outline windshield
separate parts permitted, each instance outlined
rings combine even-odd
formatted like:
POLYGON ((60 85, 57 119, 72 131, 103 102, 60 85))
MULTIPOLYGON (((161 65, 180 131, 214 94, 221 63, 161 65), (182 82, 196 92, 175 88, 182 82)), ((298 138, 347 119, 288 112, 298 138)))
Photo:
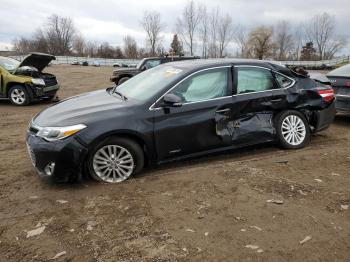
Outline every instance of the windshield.
POLYGON ((5 57, 0 57, 0 66, 1 66, 6 69, 6 70, 11 71, 15 69, 19 66, 20 62, 17 60, 11 58, 5 57))
POLYGON ((136 65, 137 69, 140 69, 142 65, 145 60, 146 59, 142 59, 137 65, 137 67, 136 65))
POLYGON ((349 76, 350 78, 350 64, 347 64, 347 65, 340 67, 334 70, 327 74, 330 76, 347 76, 345 77, 349 76))
POLYGON ((183 70, 172 66, 165 65, 163 66, 156 67, 139 74, 120 85, 116 87, 116 90, 127 98, 131 98, 143 101, 145 101, 151 98, 163 89, 169 84, 183 75, 183 70))

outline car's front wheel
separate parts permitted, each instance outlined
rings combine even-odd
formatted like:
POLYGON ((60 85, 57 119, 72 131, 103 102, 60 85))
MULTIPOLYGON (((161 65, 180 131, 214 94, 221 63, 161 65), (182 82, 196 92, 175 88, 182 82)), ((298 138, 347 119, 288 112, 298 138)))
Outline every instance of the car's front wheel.
POLYGON ((9 98, 12 103, 19 106, 27 105, 30 103, 30 99, 28 91, 24 87, 20 86, 13 86, 9 91, 9 98))
POLYGON ((138 143, 137 143, 132 140, 125 138, 112 137, 105 140, 94 148, 88 159, 88 167, 90 175, 96 180, 108 183, 116 183, 121 182, 129 178, 130 176, 140 172, 144 165, 144 155, 142 150, 138 143))
POLYGON ((303 148, 308 142, 310 138, 310 128, 308 123, 303 114, 297 111, 290 110, 281 113, 276 116, 276 128, 277 134, 280 144, 283 148, 290 149, 294 149, 303 148))

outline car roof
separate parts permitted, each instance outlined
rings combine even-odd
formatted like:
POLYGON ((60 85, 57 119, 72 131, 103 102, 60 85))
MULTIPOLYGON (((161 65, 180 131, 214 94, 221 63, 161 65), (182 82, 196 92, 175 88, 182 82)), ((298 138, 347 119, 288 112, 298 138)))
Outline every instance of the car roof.
POLYGON ((284 66, 281 65, 274 61, 270 61, 250 59, 236 59, 226 58, 222 58, 220 59, 199 59, 179 61, 176 61, 168 63, 168 65, 170 64, 176 67, 177 67, 185 69, 200 69, 210 67, 222 66, 239 65, 247 65, 264 67, 270 69, 278 71, 285 71, 285 70, 289 71, 289 69, 284 66))

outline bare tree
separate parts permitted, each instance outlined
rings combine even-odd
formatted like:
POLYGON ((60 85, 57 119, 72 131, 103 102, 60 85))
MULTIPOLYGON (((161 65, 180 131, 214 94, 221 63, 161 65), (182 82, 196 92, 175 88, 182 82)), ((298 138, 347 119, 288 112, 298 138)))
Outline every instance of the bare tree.
POLYGON ((233 38, 233 28, 232 19, 227 13, 225 16, 220 18, 218 28, 218 32, 219 52, 219 57, 224 57, 224 52, 228 44, 233 38))
POLYGON ((177 25, 176 25, 178 33, 180 34, 182 38, 184 43, 189 47, 190 51, 190 55, 194 55, 194 47, 195 37, 198 27, 200 20, 200 14, 198 6, 196 6, 194 1, 190 0, 184 9, 181 17, 177 19, 177 25))
POLYGON ((293 34, 291 30, 289 29, 291 28, 290 23, 284 20, 283 21, 279 21, 275 27, 275 33, 276 53, 276 59, 279 60, 283 60, 288 58, 292 55, 291 54, 293 47, 293 34))
POLYGON ((315 15, 309 22, 307 29, 307 31, 311 38, 311 41, 315 43, 318 54, 320 60, 325 59, 333 57, 335 53, 342 49, 345 45, 345 38, 341 36, 335 34, 335 29, 336 25, 334 16, 332 16, 327 13, 322 13, 324 14, 315 15))
POLYGON ((202 56, 203 58, 207 58, 208 54, 208 50, 209 32, 209 17, 207 11, 207 9, 205 5, 201 5, 199 6, 200 18, 200 22, 199 29, 200 39, 202 46, 202 56))
POLYGON ((305 23, 301 23, 295 27, 294 30, 293 36, 294 42, 293 50, 292 53, 293 53, 292 58, 295 60, 300 60, 301 51, 303 47, 309 40, 306 33, 305 28, 305 23))
POLYGON ((58 55, 65 55, 70 53, 72 48, 72 44, 76 31, 72 19, 68 17, 61 17, 55 14, 54 14, 49 17, 47 21, 47 25, 45 33, 48 44, 49 52, 58 55))
POLYGON ((248 35, 248 31, 246 27, 241 24, 238 24, 235 31, 234 38, 237 45, 238 45, 239 53, 238 55, 243 58, 247 56, 248 35))
POLYGON ((129 58, 134 59, 138 57, 138 50, 136 40, 132 37, 128 35, 124 39, 124 54, 126 58, 129 58))
POLYGON ((96 42, 93 42, 89 41, 88 43, 87 41, 85 55, 87 55, 89 57, 94 57, 96 55, 98 46, 96 42))
POLYGON ((81 34, 77 34, 73 41, 73 51, 79 56, 84 56, 85 54, 86 48, 86 44, 84 39, 82 35, 81 34))
POLYGON ((150 46, 150 55, 152 56, 156 55, 156 50, 158 47, 161 40, 160 35, 161 29, 162 31, 163 26, 161 22, 160 15, 159 13, 154 11, 150 12, 146 11, 144 14, 143 20, 141 22, 142 27, 143 27, 147 34, 147 40, 150 46))
POLYGON ((272 40, 273 35, 273 31, 272 27, 260 26, 252 30, 249 35, 248 46, 248 54, 250 57, 257 58, 261 60, 272 56, 275 50, 275 45, 272 40))
POLYGON ((220 11, 218 7, 214 9, 213 9, 211 13, 210 12, 209 21, 210 25, 209 30, 209 41, 208 56, 212 58, 216 58, 218 55, 218 48, 217 44, 218 38, 218 27, 219 23, 220 11))

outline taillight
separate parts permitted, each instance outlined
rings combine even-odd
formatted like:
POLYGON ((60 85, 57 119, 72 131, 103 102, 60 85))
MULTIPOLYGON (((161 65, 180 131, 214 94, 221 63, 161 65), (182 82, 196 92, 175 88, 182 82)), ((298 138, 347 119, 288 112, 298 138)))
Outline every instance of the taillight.
POLYGON ((320 96, 322 97, 325 102, 332 102, 334 99, 334 90, 332 89, 321 89, 317 91, 320 96))
POLYGON ((349 87, 350 87, 350 81, 347 81, 346 86, 349 87))

